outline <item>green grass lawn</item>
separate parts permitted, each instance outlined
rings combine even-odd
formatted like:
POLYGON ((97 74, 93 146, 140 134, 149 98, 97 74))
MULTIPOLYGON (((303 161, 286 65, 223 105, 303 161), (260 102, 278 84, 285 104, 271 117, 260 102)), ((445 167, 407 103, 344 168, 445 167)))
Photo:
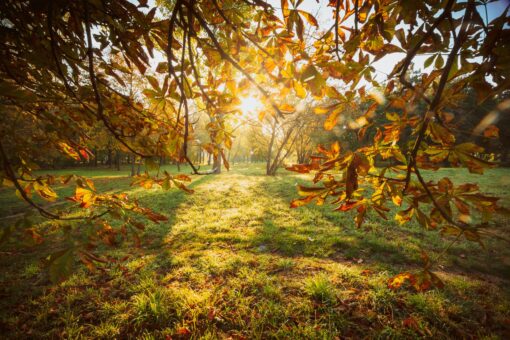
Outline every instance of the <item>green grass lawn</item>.
MULTIPOLYGON (((119 248, 103 248, 102 254, 123 260, 93 272, 80 267, 70 279, 58 285, 50 284, 46 269, 41 266, 41 258, 59 248, 59 231, 39 247, 21 248, 8 244, 0 248, 0 334, 7 338, 171 338, 227 338, 238 339, 267 338, 442 338, 508 338, 510 334, 510 245, 500 240, 487 240, 485 249, 474 243, 462 242, 453 246, 436 271, 447 286, 419 294, 407 288, 395 291, 386 288, 388 279, 399 272, 420 268, 420 250, 425 250, 434 258, 450 241, 441 237, 437 231, 423 231, 415 224, 400 226, 392 220, 385 221, 373 214, 361 229, 355 229, 352 214, 334 212, 330 205, 289 209, 289 200, 296 198, 295 183, 306 183, 306 176, 281 171, 277 177, 265 177, 262 165, 241 165, 220 175, 194 176, 191 186, 196 194, 188 195, 179 191, 130 187, 126 171, 119 173, 112 170, 81 170, 81 175, 95 177, 96 186, 103 191, 126 191, 142 203, 169 217, 169 222, 147 225, 140 249, 128 242, 119 248)), ((476 182, 488 193, 501 196, 505 205, 510 206, 510 169, 494 169, 484 176, 471 175, 462 170, 444 169, 434 173, 426 172, 427 178, 436 179, 447 176, 458 182, 476 182)), ((24 207, 13 195, 3 190, 0 194, 0 217, 23 211, 24 207)), ((71 188, 64 186, 58 189, 59 196, 71 195, 71 188)), ((4 217, 2 224, 13 223, 4 217)), ((508 229, 500 231, 508 236, 508 229)))

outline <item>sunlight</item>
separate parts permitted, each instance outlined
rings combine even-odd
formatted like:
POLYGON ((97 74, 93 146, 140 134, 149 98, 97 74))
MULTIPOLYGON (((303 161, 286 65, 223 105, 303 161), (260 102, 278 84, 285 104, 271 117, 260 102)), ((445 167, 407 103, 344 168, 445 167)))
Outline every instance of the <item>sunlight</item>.
POLYGON ((259 113, 264 107, 263 103, 256 97, 254 95, 250 95, 246 97, 239 97, 240 101, 239 108, 242 112, 245 115, 249 117, 254 119, 258 119, 258 115, 259 113))
POLYGON ((292 62, 294 58, 293 58, 292 54, 288 51, 287 51, 284 56, 284 60, 287 62, 292 62))

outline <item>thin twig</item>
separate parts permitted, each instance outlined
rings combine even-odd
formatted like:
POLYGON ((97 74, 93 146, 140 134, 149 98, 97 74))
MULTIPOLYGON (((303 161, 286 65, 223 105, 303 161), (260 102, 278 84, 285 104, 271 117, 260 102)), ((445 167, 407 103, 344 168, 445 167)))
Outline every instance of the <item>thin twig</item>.
POLYGON ((431 120, 431 116, 430 113, 437 115, 437 110, 444 90, 447 82, 450 71, 455 61, 457 54, 465 40, 473 9, 473 1, 470 0, 464 16, 460 31, 448 58, 445 67, 443 68, 441 77, 437 89, 426 114, 422 122, 416 139, 408 161, 407 168, 406 183, 402 192, 406 192, 409 185, 412 169, 416 167, 416 157, 419 149, 424 138, 429 124, 431 120))
POLYGON ((215 35, 208 26, 206 22, 195 10, 193 6, 186 2, 184 3, 192 14, 198 21, 201 27, 204 29, 211 40, 214 46, 219 53, 221 57, 227 61, 244 75, 262 94, 271 104, 275 111, 283 118, 283 114, 276 103, 272 99, 268 92, 259 84, 255 80, 244 68, 240 66, 236 60, 235 60, 222 48, 215 35))
POLYGON ((87 42, 88 69, 89 73, 90 80, 94 93, 96 103, 97 107, 96 113, 98 118, 103 122, 106 127, 113 135, 115 139, 116 139, 133 153, 139 156, 144 157, 148 156, 134 149, 122 139, 122 137, 116 132, 114 127, 110 123, 104 114, 104 109, 100 93, 98 89, 95 72, 94 65, 94 60, 90 24, 89 11, 87 2, 84 2, 85 12, 85 23, 87 42))

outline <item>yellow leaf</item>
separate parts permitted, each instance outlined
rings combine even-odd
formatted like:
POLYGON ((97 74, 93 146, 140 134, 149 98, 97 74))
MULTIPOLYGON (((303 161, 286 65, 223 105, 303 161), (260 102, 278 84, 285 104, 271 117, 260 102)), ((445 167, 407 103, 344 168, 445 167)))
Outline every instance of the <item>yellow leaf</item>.
POLYGON ((329 117, 325 120, 324 125, 325 130, 331 130, 336 126, 339 113, 339 110, 335 110, 328 116, 329 117))
POLYGON ((158 81, 155 77, 147 75, 146 77, 149 82, 154 89, 160 91, 160 87, 158 81))
POLYGON ((298 81, 294 80, 296 81, 293 81, 294 88, 296 95, 300 98, 305 98, 306 96, 306 91, 302 84, 298 81))
POLYGON ((388 119, 390 121, 398 121, 400 118, 398 114, 394 112, 387 112, 386 115, 386 119, 388 119))
POLYGON ((397 289, 399 288, 406 282, 414 279, 414 275, 408 272, 404 272, 406 273, 401 273, 392 278, 388 281, 388 288, 393 289, 397 289))
POLYGON ((226 82, 226 86, 233 96, 235 96, 237 92, 236 82, 235 81, 231 79, 226 82))
POLYGON ((315 107, 314 109, 314 113, 319 114, 323 114, 327 113, 331 110, 331 106, 326 106, 328 107, 315 107))
POLYGON ((298 10, 300 15, 304 17, 307 21, 310 24, 315 27, 318 27, 318 23, 315 17, 309 13, 301 10, 298 10))
POLYGON ((279 108, 282 113, 292 113, 296 110, 295 109, 292 105, 286 104, 284 104, 279 107, 279 108))

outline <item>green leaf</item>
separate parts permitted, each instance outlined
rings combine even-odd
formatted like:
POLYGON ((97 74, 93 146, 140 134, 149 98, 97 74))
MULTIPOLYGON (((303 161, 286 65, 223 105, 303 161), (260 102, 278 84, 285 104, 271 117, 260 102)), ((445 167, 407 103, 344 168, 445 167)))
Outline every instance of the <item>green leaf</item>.
POLYGON ((74 248, 68 248, 68 249, 57 252, 50 255, 49 262, 49 272, 50 280, 54 283, 60 282, 69 277, 72 272, 74 268, 74 248))
POLYGON ((435 68, 438 69, 442 68, 444 64, 444 60, 441 54, 440 53, 436 59, 435 64, 435 68))
POLYGON ((438 55, 433 55, 431 56, 425 60, 424 65, 425 68, 429 67, 432 63, 436 57, 438 55))

